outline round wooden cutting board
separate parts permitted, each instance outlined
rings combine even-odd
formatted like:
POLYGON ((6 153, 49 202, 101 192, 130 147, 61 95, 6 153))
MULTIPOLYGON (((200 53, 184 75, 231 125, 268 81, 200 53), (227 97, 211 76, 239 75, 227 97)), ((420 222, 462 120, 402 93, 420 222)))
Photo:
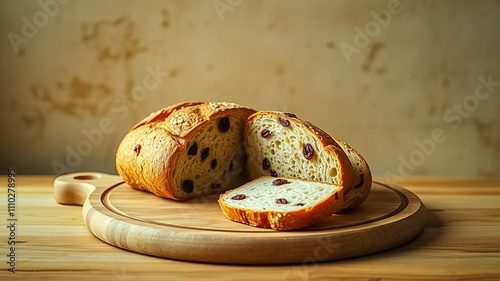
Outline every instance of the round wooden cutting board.
POLYGON ((55 200, 61 204, 72 204, 83 205, 82 215, 87 228, 97 237, 103 241, 117 247, 144 254, 166 258, 213 263, 248 264, 311 263, 352 257, 374 253, 398 246, 416 237, 424 227, 426 216, 425 207, 417 196, 404 188, 374 182, 369 198, 362 205, 353 211, 334 215, 320 223, 298 231, 278 231, 253 227, 231 221, 224 216, 217 203, 218 195, 180 202, 158 197, 150 193, 133 189, 122 181, 119 176, 100 173, 75 173, 57 177, 54 184, 55 200))

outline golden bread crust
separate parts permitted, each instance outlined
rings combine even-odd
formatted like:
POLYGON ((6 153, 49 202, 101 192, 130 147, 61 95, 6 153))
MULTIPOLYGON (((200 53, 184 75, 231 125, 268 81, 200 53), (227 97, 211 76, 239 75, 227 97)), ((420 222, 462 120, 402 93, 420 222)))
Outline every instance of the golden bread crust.
POLYGON ((116 153, 116 169, 125 182, 134 188, 149 191, 158 196, 179 200, 189 199, 178 196, 179 192, 174 191, 172 179, 177 157, 180 152, 186 151, 186 145, 194 131, 208 121, 228 114, 248 116, 256 111, 252 109, 227 102, 185 102, 170 106, 153 113, 134 126, 125 136, 119 146, 116 153))
MULTIPOLYGON (((321 221, 329 217, 334 213, 338 212, 341 208, 343 203, 343 191, 341 187, 334 193, 320 202, 308 208, 294 211, 283 212, 275 211, 262 211, 239 208, 225 204, 222 198, 232 191, 229 191, 219 196, 219 205, 224 215, 228 218, 234 221, 252 226, 264 228, 269 228, 282 231, 301 229, 321 221)), ((258 178, 253 181, 259 180, 258 178)))
POLYGON ((317 139, 319 140, 322 145, 325 152, 332 155, 338 159, 338 165, 336 167, 340 174, 339 179, 341 180, 338 184, 343 186, 344 190, 344 194, 349 191, 352 187, 354 175, 352 164, 349 158, 339 144, 327 133, 307 120, 302 119, 290 114, 276 111, 258 111, 250 116, 248 119, 248 124, 253 120, 251 119, 259 118, 263 116, 271 116, 288 120, 293 126, 299 126, 306 130, 317 139))
POLYGON ((345 193, 344 198, 344 203, 341 211, 345 211, 350 210, 362 204, 367 198, 371 190, 372 182, 372 175, 368 164, 364 158, 354 149, 345 142, 339 140, 335 140, 343 147, 343 149, 347 152, 354 154, 358 157, 362 164, 363 168, 360 174, 354 174, 354 181, 351 188, 349 192, 345 193))

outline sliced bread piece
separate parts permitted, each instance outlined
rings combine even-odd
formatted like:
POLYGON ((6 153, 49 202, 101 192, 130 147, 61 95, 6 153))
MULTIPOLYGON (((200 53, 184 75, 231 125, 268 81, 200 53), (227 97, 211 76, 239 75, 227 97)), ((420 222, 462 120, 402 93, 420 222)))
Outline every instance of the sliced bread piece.
POLYGON ((256 179, 237 188, 220 195, 219 200, 219 206, 226 217, 234 221, 253 226, 278 230, 291 230, 304 228, 327 218, 340 209, 343 203, 343 195, 342 186, 335 185, 328 183, 278 177, 263 176, 256 179))
POLYGON ((305 120, 300 119, 295 114, 272 111, 260 111, 250 116, 247 123, 245 138, 245 145, 248 156, 248 168, 250 179, 254 179, 260 176, 267 175, 278 177, 285 177, 330 183, 343 186, 345 194, 352 187, 353 179, 353 167, 348 157, 339 144, 327 133, 305 120))
POLYGON ((367 198, 371 190, 372 182, 372 175, 369 167, 367 163, 363 157, 355 150, 346 143, 340 140, 336 140, 350 159, 353 166, 354 172, 354 180, 352 188, 344 195, 344 203, 341 211, 346 211, 354 208, 358 206, 364 202, 367 198))
POLYGON ((133 127, 124 138, 118 148, 116 156, 116 165, 118 172, 125 182, 134 188, 149 191, 160 197, 165 197, 177 200, 185 200, 200 196, 219 193, 238 186, 248 181, 246 173, 246 155, 242 144, 245 124, 248 117, 256 111, 249 108, 226 102, 185 102, 168 107, 152 114, 133 127))

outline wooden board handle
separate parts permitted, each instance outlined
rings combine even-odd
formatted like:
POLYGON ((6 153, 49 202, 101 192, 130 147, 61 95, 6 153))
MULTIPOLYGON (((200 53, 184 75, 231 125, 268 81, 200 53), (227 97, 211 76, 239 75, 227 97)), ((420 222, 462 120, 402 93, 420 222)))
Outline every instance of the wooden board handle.
POLYGON ((420 233, 426 221, 425 209, 418 197, 409 191, 402 188, 374 183, 370 196, 360 209, 328 219, 316 226, 299 231, 281 232, 259 229, 229 221, 222 214, 216 201, 204 200, 195 200, 188 202, 179 202, 155 196, 151 193, 139 192, 129 186, 117 175, 90 172, 69 174, 56 178, 54 184, 55 199, 61 204, 72 204, 83 205, 82 211, 83 221, 91 233, 108 244, 134 252, 160 257, 191 261, 230 264, 277 264, 315 262, 341 259, 370 254, 396 247, 410 240, 420 233))
POLYGON ((55 179, 54 184, 54 195, 55 199, 59 204, 72 205, 83 205, 85 201, 94 190, 98 187, 108 187, 122 182, 122 180, 119 176, 101 173, 91 172, 86 172, 84 173, 73 173, 60 176, 55 179))

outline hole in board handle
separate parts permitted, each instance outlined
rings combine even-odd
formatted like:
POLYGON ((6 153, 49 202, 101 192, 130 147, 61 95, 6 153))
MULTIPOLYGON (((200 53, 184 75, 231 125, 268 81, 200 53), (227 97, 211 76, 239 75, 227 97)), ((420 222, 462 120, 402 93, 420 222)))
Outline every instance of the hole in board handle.
POLYGON ((73 179, 80 180, 88 180, 97 179, 101 178, 101 175, 92 175, 88 174, 90 175, 84 175, 74 176, 73 179))

